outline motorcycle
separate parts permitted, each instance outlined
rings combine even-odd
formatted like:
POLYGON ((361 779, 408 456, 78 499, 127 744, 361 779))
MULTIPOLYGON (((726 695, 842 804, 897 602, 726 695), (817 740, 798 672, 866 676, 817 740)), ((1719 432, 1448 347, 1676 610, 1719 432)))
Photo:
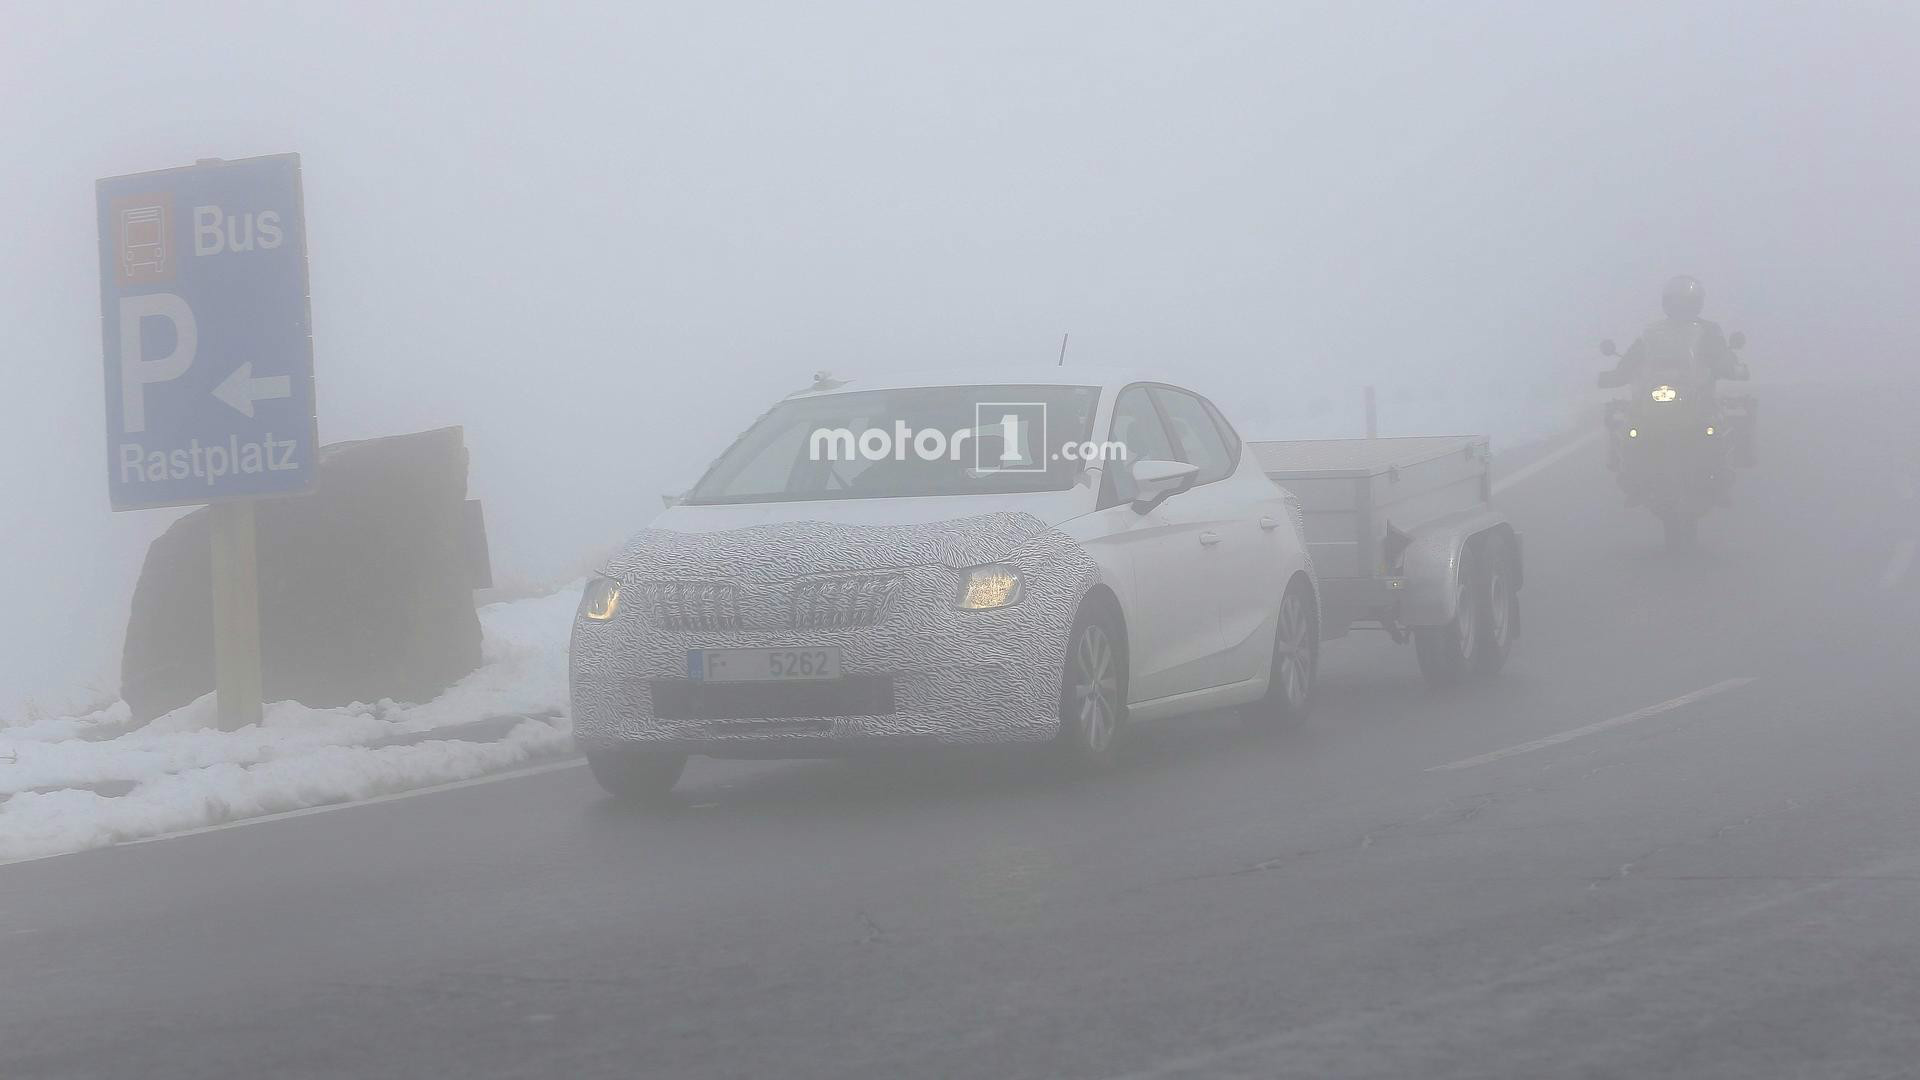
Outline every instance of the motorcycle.
MULTIPOLYGON (((1736 468, 1753 465, 1754 397, 1716 395, 1713 377, 1695 369, 1697 365, 1648 363, 1630 379, 1611 370, 1600 374, 1600 388, 1629 387, 1629 396, 1606 403, 1604 416, 1610 442, 1609 462, 1631 506, 1647 506, 1661 521, 1669 551, 1690 550, 1697 540, 1698 520, 1714 507, 1726 504, 1736 468)), ((1741 380, 1749 378, 1745 364, 1736 360, 1735 370, 1717 377, 1741 380)), ((1732 351, 1745 346, 1744 335, 1736 331, 1727 342, 1732 351)), ((1601 355, 1611 358, 1618 356, 1612 340, 1601 342, 1601 355)))

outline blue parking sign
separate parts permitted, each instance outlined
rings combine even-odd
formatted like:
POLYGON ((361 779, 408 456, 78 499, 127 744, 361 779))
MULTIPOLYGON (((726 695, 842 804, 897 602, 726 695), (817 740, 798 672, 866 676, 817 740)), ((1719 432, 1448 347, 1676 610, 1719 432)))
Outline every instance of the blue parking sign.
POLYGON ((305 233, 299 155, 286 154, 103 179, 97 182, 109 485, 112 508, 123 510, 298 493, 311 490, 318 456, 305 233))

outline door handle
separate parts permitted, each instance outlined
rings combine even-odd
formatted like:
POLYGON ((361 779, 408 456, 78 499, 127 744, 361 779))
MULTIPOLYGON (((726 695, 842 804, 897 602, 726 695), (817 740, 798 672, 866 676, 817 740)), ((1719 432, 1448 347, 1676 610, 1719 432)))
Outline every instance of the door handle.
POLYGON ((1258 521, 1259 526, 1264 530, 1270 531, 1277 528, 1280 522, 1270 515, 1262 515, 1258 521))
POLYGON ((1219 543, 1221 538, 1218 532, 1213 530, 1207 530, 1202 532, 1198 535, 1198 539, 1201 544, 1207 546, 1211 546, 1219 543))

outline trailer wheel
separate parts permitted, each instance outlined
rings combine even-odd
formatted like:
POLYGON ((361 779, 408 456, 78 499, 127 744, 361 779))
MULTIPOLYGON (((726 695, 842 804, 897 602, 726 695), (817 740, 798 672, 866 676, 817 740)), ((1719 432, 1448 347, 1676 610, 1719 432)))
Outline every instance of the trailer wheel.
POLYGON ((1485 613, 1484 590, 1478 587, 1478 561, 1470 550, 1463 553, 1456 588, 1455 617, 1446 625, 1435 627, 1416 627, 1413 632, 1416 656, 1423 675, 1431 686, 1444 688, 1459 685, 1474 670, 1485 613))
POLYGON ((1485 605, 1476 652, 1472 659, 1475 676, 1485 678, 1497 674, 1506 663, 1519 627, 1518 571, 1512 544, 1504 533, 1491 532, 1480 549, 1479 599, 1485 605))

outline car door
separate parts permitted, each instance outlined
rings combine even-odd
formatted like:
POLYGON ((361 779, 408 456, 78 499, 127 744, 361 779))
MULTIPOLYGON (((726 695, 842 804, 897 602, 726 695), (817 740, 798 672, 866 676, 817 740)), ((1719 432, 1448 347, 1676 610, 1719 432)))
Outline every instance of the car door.
MULTIPOLYGON (((1129 613, 1129 699, 1137 704, 1209 688, 1218 682, 1221 641, 1214 603, 1220 573, 1216 534, 1209 533, 1210 516, 1192 501, 1190 491, 1170 496, 1145 515, 1127 511, 1116 524, 1115 542, 1124 549, 1133 580, 1133 609, 1129 613)), ((1101 503, 1109 506, 1130 504, 1134 496, 1129 470, 1131 463, 1143 460, 1183 460, 1146 385, 1135 385, 1122 390, 1115 400, 1108 438, 1126 449, 1124 459, 1104 469, 1101 503)))
POLYGON ((1224 488, 1233 500, 1245 506, 1257 530, 1256 542, 1244 553, 1249 557, 1243 569, 1248 588, 1240 595, 1252 608, 1237 613, 1228 608, 1229 641, 1228 670, 1242 678, 1264 678, 1271 668, 1273 631, 1277 628, 1278 603, 1293 572, 1305 565, 1290 498, 1265 473, 1255 456, 1245 452, 1241 439, 1218 407, 1205 398, 1201 399, 1235 457, 1235 467, 1224 488), (1250 634, 1236 634, 1231 628, 1237 615, 1242 630, 1252 629, 1250 634))
MULTIPOLYGON (((1211 639, 1215 654, 1213 677, 1215 686, 1241 682, 1263 675, 1271 652, 1270 622, 1277 610, 1280 591, 1270 525, 1283 519, 1284 512, 1262 504, 1243 476, 1239 439, 1209 405, 1195 393, 1158 385, 1152 391, 1181 459, 1201 467, 1195 487, 1179 497, 1189 502, 1183 511, 1202 525, 1202 538, 1210 544, 1206 605, 1215 613, 1211 639)), ((1277 506, 1279 493, 1261 477, 1256 477, 1277 506)))

